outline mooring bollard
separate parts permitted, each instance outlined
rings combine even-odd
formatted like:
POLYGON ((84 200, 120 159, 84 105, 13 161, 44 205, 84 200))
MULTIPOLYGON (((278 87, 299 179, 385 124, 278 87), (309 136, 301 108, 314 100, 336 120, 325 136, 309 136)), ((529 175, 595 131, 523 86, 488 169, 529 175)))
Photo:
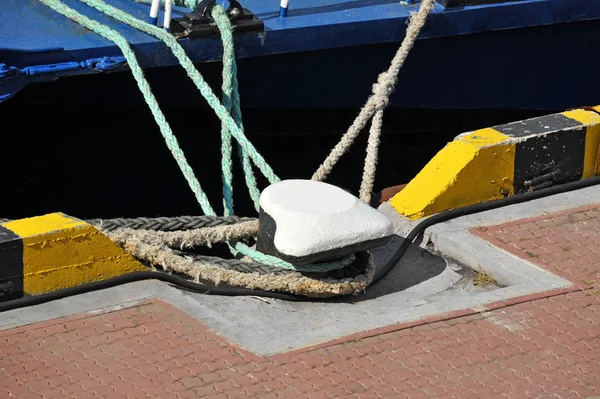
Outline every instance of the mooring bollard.
POLYGON ((390 240, 393 233, 393 223, 384 215, 346 191, 330 184, 311 180, 285 180, 267 187, 262 193, 260 198, 259 229, 257 243, 257 250, 295 264, 308 264, 343 258, 355 252, 364 251, 384 245, 390 240))

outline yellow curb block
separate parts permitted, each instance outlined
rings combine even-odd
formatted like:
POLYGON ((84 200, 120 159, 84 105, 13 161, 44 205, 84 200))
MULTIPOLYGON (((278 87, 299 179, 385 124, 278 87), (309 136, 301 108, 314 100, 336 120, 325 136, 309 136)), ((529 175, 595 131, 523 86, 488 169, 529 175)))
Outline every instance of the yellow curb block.
POLYGON ((106 236, 88 223, 61 213, 53 213, 46 215, 7 222, 0 225, 0 296, 0 300, 19 297, 23 295, 34 295, 76 286, 133 272, 147 270, 147 268, 106 236))
POLYGON ((600 115, 591 111, 579 109, 496 126, 462 134, 446 145, 415 177, 407 186, 390 200, 391 205, 401 214, 410 219, 417 219, 447 210, 494 200, 563 183, 591 177, 598 174, 598 152, 600 140, 600 115))

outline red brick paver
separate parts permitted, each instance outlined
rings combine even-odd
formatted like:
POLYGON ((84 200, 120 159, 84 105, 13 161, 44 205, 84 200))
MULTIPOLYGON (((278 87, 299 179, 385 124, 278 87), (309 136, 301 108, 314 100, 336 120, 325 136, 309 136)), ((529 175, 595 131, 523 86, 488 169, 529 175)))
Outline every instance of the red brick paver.
MULTIPOLYGON (((80 315, 0 332, 0 398, 218 398, 383 398, 591 398, 600 395, 600 292, 583 284, 579 291, 524 302, 467 316, 458 313, 456 317, 361 339, 268 357, 257 356, 229 343, 186 314, 158 300, 120 311, 98 315, 80 315)), ((565 243, 554 236, 547 244, 540 240, 528 250, 538 255, 530 260, 572 279, 592 278, 599 269, 594 257, 575 250, 582 224, 597 229, 598 207, 565 213, 564 226, 547 216, 548 227, 537 219, 517 222, 511 225, 520 227, 513 239, 504 229, 511 226, 491 227, 478 233, 492 240, 502 232, 506 250, 525 251, 509 244, 536 240, 544 228, 568 241, 574 251, 561 251, 557 257, 545 255, 544 247, 565 243), (565 261, 563 252, 577 255, 565 261)))
POLYGON ((600 281, 600 204, 595 204, 566 211, 512 222, 490 227, 486 226, 472 229, 471 232, 501 248, 566 278, 582 288, 597 286, 600 281))
POLYGON ((300 353, 262 358, 230 345, 206 329, 202 324, 158 301, 117 312, 71 320, 56 320, 52 323, 4 332, 0 337, 1 349, 0 392, 20 398, 46 397, 113 398, 278 397, 412 397, 549 397, 589 397, 600 393, 600 296, 578 292, 540 300, 480 314, 399 331, 357 341, 300 353))
POLYGON ((393 332, 352 342, 304 352, 263 358, 228 344, 197 321, 159 301, 116 312, 70 320, 56 320, 51 323, 3 332, 0 336, 0 387, 1 397, 34 398, 197 398, 212 397, 235 398, 306 397, 311 398, 346 397, 369 398, 389 397, 526 398, 531 397, 554 398, 589 397, 600 394, 600 296, 576 292, 474 315, 393 332))

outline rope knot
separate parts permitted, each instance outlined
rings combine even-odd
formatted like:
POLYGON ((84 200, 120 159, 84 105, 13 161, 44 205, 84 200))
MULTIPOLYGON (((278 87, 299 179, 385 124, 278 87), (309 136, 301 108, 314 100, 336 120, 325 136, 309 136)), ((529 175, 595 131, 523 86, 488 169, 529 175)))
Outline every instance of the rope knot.
POLYGON ((385 71, 380 74, 376 83, 372 86, 373 100, 374 100, 376 109, 382 110, 387 106, 389 102, 389 98, 393 91, 396 81, 396 77, 389 73, 390 72, 385 71))

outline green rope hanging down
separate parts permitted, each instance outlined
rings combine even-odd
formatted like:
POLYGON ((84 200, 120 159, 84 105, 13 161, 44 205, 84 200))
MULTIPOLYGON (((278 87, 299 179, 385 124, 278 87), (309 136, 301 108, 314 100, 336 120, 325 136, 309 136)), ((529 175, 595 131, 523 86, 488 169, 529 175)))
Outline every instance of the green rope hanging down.
MULTIPOLYGON (((224 146, 231 142, 231 136, 237 140, 239 145, 247 184, 256 207, 259 193, 250 164, 250 159, 271 183, 279 181, 272 169, 244 134, 241 125, 241 115, 237 86, 235 58, 233 52, 233 39, 231 23, 221 6, 214 6, 213 16, 224 37, 224 65, 228 66, 229 71, 224 71, 224 95, 230 98, 224 102, 229 106, 222 105, 178 42, 168 33, 157 27, 135 18, 121 10, 107 4, 100 0, 81 0, 81 1, 115 19, 162 40, 173 52, 194 83, 223 124, 222 136, 225 140, 224 146), (232 118, 230 111, 234 114, 232 118)), ((121 50, 129 65, 133 75, 158 125, 168 147, 185 177, 204 213, 208 215, 216 215, 209 201, 178 143, 155 98, 133 51, 124 37, 116 31, 89 18, 68 7, 58 0, 38 0, 42 3, 59 13, 116 44, 121 50)), ((294 265, 279 258, 261 253, 240 242, 233 243, 234 249, 258 262, 291 270, 321 272, 344 268, 354 261, 355 256, 351 255, 340 261, 309 265, 294 265)), ((233 203, 231 185, 231 146, 223 150, 227 156, 222 162, 224 186, 224 195, 225 213, 233 214, 233 203), (228 181, 230 187, 225 187, 228 181)))
MULTIPOLYGON (((213 9, 213 15, 221 34, 223 46, 223 73, 222 80, 223 104, 228 111, 232 113, 234 119, 239 128, 243 131, 240 98, 238 89, 237 72, 237 68, 233 43, 234 43, 230 19, 226 16, 222 7, 218 6, 213 9)), ((232 178, 232 146, 231 133, 224 123, 221 131, 222 141, 222 160, 223 188, 225 216, 229 216, 234 214, 232 194, 233 193, 232 178)), ((246 184, 253 202, 258 213, 259 207, 260 191, 257 186, 250 159, 247 153, 240 147, 238 153, 242 163, 246 184)))
MULTIPOLYGON (((202 76, 197 70, 181 45, 169 34, 163 30, 145 22, 135 18, 119 9, 109 5, 99 0, 80 0, 88 5, 114 18, 119 21, 158 38, 169 46, 201 93, 216 112, 222 122, 222 135, 224 142, 222 149, 225 153, 222 159, 223 188, 225 209, 225 215, 233 215, 231 147, 226 143, 231 143, 231 135, 237 139, 240 145, 245 179, 256 208, 258 211, 260 192, 257 187, 250 162, 250 157, 268 180, 272 183, 279 181, 270 167, 246 138, 242 129, 241 113, 239 95, 237 84, 237 70, 233 45, 233 27, 223 8, 219 5, 213 8, 212 15, 221 33, 224 47, 223 62, 224 66, 223 79, 223 87, 224 97, 229 98, 225 102, 231 105, 229 108, 222 106, 202 76), (234 113, 234 130, 230 124, 231 116, 229 112, 232 105, 234 113), (219 105, 226 110, 224 115, 220 115, 219 105), (242 139, 236 137, 236 128, 242 139), (262 160, 265 166, 261 168, 259 164, 262 160), (258 156, 259 160, 252 156, 253 152, 258 156), (211 103, 211 96, 216 101, 211 103), (244 146, 244 142, 248 142, 248 146, 244 146)), ((294 265, 279 258, 259 252, 240 242, 230 242, 230 248, 233 254, 237 256, 238 252, 258 262, 291 270, 296 270, 320 272, 344 268, 353 262, 356 257, 352 255, 340 261, 310 265, 294 265)))
POLYGON ((114 30, 91 19, 70 8, 57 0, 38 0, 42 3, 57 12, 114 43, 118 46, 127 60, 132 73, 145 100, 148 105, 166 143, 194 194, 204 213, 208 215, 216 215, 210 204, 210 203, 178 143, 148 83, 133 51, 124 37, 114 30))
MULTIPOLYGON (((250 141, 249 141, 226 108, 222 105, 218 98, 199 72, 183 48, 174 37, 163 29, 136 18, 129 14, 100 0, 79 0, 84 3, 113 18, 138 30, 155 37, 164 42, 171 50, 192 81, 220 120, 228 129, 244 151, 267 179, 271 184, 280 181, 272 169, 250 141)), ((122 41, 126 41, 119 33, 106 26, 96 23, 103 28, 98 34, 113 42, 112 35, 118 35, 122 41), (111 32, 107 37, 102 32, 107 30, 111 32)), ((39 0, 45 3, 51 2, 61 4, 58 0, 39 0)), ((217 6, 213 9, 218 9, 223 7, 217 6)), ((83 15, 79 14, 83 18, 89 19, 83 15)), ((222 16, 226 18, 224 11, 222 16)), ((131 53, 135 60, 135 54, 131 53)), ((124 57, 128 58, 125 52, 124 57)))

